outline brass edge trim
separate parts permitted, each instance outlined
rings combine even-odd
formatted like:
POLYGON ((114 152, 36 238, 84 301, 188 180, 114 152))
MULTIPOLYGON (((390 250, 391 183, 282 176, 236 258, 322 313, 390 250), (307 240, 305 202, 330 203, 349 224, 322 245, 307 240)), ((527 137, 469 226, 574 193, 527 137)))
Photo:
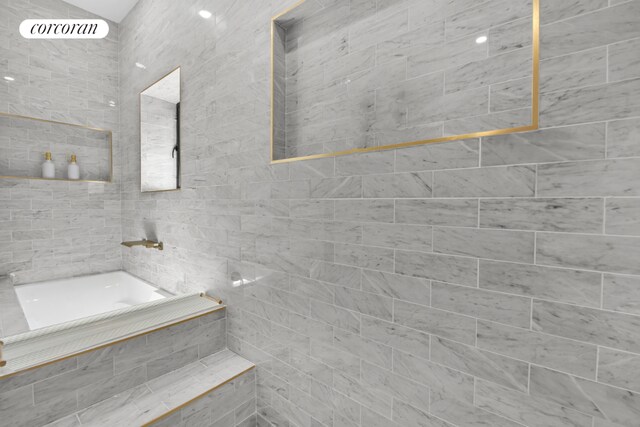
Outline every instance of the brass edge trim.
MULTIPOLYGON (((144 92, 160 81, 174 72, 181 69, 181 65, 179 65, 173 69, 159 78, 155 81, 147 86, 139 92, 138 97, 138 123, 140 155, 140 193, 144 194, 147 193, 155 193, 174 192, 179 191, 182 189, 180 185, 176 189, 158 190, 152 190, 142 191, 142 141, 141 126, 142 122, 141 109, 142 107, 141 102, 141 98, 144 92)), ((182 79, 182 71, 180 71, 180 77, 179 81, 180 91, 180 96, 182 96, 183 88, 182 79)), ((181 156, 179 156, 178 160, 181 165, 181 156)), ((179 170, 181 169, 179 166, 179 170)), ((178 181, 180 182, 180 178, 178 181)))
POLYGON ((325 153, 300 157, 287 158, 287 159, 272 160, 271 164, 289 163, 297 161, 323 158, 341 156, 350 154, 389 150, 433 143, 470 139, 482 137, 499 135, 537 130, 539 128, 533 125, 488 131, 470 134, 442 137, 433 139, 416 141, 402 143, 390 145, 361 148, 357 148, 330 153, 325 153))
POLYGON ((82 179, 75 180, 64 178, 52 178, 30 177, 18 176, 0 175, 0 179, 23 179, 45 181, 73 182, 94 183, 112 183, 112 180, 106 181, 108 180, 101 181, 103 180, 80 180, 82 179))
POLYGON ((56 124, 65 125, 89 130, 98 131, 111 132, 111 130, 107 129, 93 127, 82 125, 51 120, 28 116, 8 113, 0 112, 0 116, 10 117, 33 120, 41 122, 56 124))
MULTIPOLYGON (((178 65, 170 71, 163 75, 153 82, 141 90, 139 93, 141 95, 148 89, 160 81, 174 72, 181 68, 181 65, 178 65)), ((182 81, 182 75, 181 77, 180 81, 181 79, 182 81)))
POLYGON ((254 365, 237 374, 229 379, 219 384, 195 397, 184 403, 174 408, 150 421, 146 423, 141 425, 141 427, 146 427, 151 426, 155 423, 167 417, 189 405, 195 401, 200 399, 204 397, 213 391, 225 385, 250 371, 257 367, 254 365))
POLYGON ((532 126, 539 130, 539 114, 540 92, 540 0, 533 0, 533 15, 532 19, 533 23, 533 34, 532 38, 533 48, 533 57, 532 96, 532 126))
POLYGON ((274 129, 273 125, 274 115, 273 107, 275 102, 274 83, 274 54, 275 50, 274 43, 274 25, 278 25, 276 20, 305 2, 307 0, 302 0, 292 6, 272 17, 271 58, 271 158, 271 164, 280 164, 308 160, 342 156, 350 154, 389 150, 427 144, 461 140, 523 132, 539 130, 540 67, 540 0, 533 0, 532 27, 532 61, 533 65, 532 86, 532 119, 531 124, 522 126, 471 133, 467 134, 447 136, 437 138, 364 148, 356 148, 334 152, 280 159, 274 159, 274 129))
POLYGON ((221 298, 209 296, 206 292, 202 292, 201 295, 201 297, 217 302, 219 304, 223 304, 223 302, 221 298))
POLYGON ((106 180, 73 180, 66 178, 46 178, 36 177, 1 175, 0 179, 16 179, 39 180, 51 181, 72 182, 97 183, 113 183, 113 134, 112 130, 99 128, 76 124, 33 117, 22 115, 0 112, 0 116, 5 117, 29 120, 52 124, 69 126, 99 132, 103 132, 107 133, 109 150, 109 178, 106 180))
POLYGON ((116 340, 74 353, 40 364, 26 368, 1 376, 0 377, 0 381, 13 376, 32 370, 44 367, 49 365, 55 363, 108 347, 117 344, 131 340, 138 337, 156 332, 177 325, 206 316, 220 310, 226 309, 226 306, 222 305, 203 313, 177 321, 149 330, 147 330, 116 340))

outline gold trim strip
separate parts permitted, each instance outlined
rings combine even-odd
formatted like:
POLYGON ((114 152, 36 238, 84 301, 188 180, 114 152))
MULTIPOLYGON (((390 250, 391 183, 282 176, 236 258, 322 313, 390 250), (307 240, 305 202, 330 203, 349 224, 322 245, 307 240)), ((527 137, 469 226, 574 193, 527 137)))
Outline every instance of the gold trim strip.
POLYGON ((341 151, 281 159, 274 159, 275 129, 274 131, 275 117, 274 107, 275 103, 275 86, 274 82, 275 74, 274 61, 275 45, 275 27, 277 19, 304 3, 307 0, 302 0, 271 18, 271 130, 270 134, 271 154, 271 164, 289 163, 299 161, 334 157, 358 153, 389 150, 427 144, 453 141, 531 131, 539 130, 540 74, 540 0, 533 0, 532 29, 532 90, 532 120, 530 125, 501 129, 463 134, 409 142, 364 148, 357 148, 341 151))
POLYGON ((47 178, 35 177, 0 175, 0 179, 18 179, 37 180, 50 181, 73 182, 96 183, 113 183, 113 134, 111 130, 98 128, 76 124, 50 120, 27 116, 0 112, 0 117, 5 117, 29 120, 52 124, 69 126, 98 132, 106 132, 108 137, 109 153, 109 176, 108 180, 74 180, 63 178, 47 178))
POLYGON ((216 307, 206 312, 164 325, 160 327, 133 334, 124 338, 103 344, 78 352, 43 363, 26 368, 1 376, 0 379, 1 380, 29 371, 40 368, 62 361, 98 350, 117 344, 131 340, 138 337, 156 332, 177 325, 206 316, 227 308, 223 305, 219 307, 216 307))
POLYGON ((196 401, 204 397, 219 388, 229 383, 250 371, 255 369, 255 365, 248 368, 227 380, 219 384, 195 397, 171 410, 148 422, 142 425, 141 427, 147 427, 151 426, 155 423, 171 415, 187 406, 196 401))

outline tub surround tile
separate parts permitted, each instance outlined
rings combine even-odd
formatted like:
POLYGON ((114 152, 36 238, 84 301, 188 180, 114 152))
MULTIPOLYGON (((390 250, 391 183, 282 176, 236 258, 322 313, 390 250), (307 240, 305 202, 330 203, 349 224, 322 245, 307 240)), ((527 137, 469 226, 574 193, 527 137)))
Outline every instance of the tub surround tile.
POLYGON ((601 299, 601 274, 597 273, 577 270, 492 261, 488 260, 480 260, 479 287, 496 291, 542 299, 571 303, 599 308, 601 299))
POLYGON ((450 226, 460 226, 473 227, 477 225, 478 219, 478 200, 451 199, 414 199, 410 200, 397 200, 395 204, 395 223, 410 224, 450 226))
POLYGON ((426 397, 429 393, 429 388, 401 376, 393 373, 385 369, 381 369, 374 365, 363 362, 362 371, 362 381, 365 385, 390 395, 399 400, 407 403, 426 412, 429 408, 429 402, 426 397))
POLYGON ((542 60, 540 66, 540 91, 543 93, 589 86, 606 83, 607 79, 607 47, 603 46, 587 50, 546 59, 542 60))
POLYGON ((467 374, 427 360, 399 351, 394 352, 393 371, 398 374, 428 386, 432 392, 443 393, 449 395, 455 395, 459 399, 469 403, 473 403, 473 377, 467 374))
POLYGON ((336 244, 335 249, 335 254, 337 258, 341 259, 344 264, 351 265, 357 267, 372 269, 391 272, 393 269, 393 263, 394 253, 392 249, 367 246, 357 245, 336 244))
POLYGON ((606 348, 599 348, 598 371, 598 381, 640 393, 640 375, 638 375, 640 364, 640 354, 629 353, 606 348))
POLYGON ((605 123, 546 129, 524 133, 502 135, 483 138, 482 145, 482 166, 494 166, 527 163, 537 163, 558 162, 572 160, 582 160, 603 159, 605 155, 605 123))
POLYGON ((362 270, 362 290, 367 292, 384 295, 393 298, 429 306, 430 302, 430 281, 424 279, 408 277, 403 275, 393 274, 378 271, 362 270))
POLYGON ((486 199, 480 201, 480 227, 485 228, 564 232, 590 233, 599 234, 602 230, 603 215, 603 199, 557 198, 537 198, 535 199, 486 199))
POLYGON ((379 295, 341 287, 337 287, 335 295, 335 304, 341 307, 385 320, 392 320, 392 310, 393 299, 379 295))
POLYGON ((391 419, 393 401, 392 397, 385 393, 371 387, 364 385, 352 377, 338 373, 334 379, 334 388, 343 394, 364 406, 370 410, 374 407, 376 412, 381 414, 391 419))
POLYGON ((640 273, 635 261, 640 254, 640 239, 632 237, 584 235, 537 233, 537 254, 536 259, 538 263, 543 265, 558 266, 626 274, 636 274, 640 273))
POLYGON ((490 412, 486 411, 475 406, 441 394, 436 394, 432 399, 431 412, 438 416, 457 425, 463 425, 484 424, 499 427, 517 427, 521 425, 490 412))
POLYGON ((463 228, 451 228, 435 227, 433 231, 434 252, 451 255, 468 256, 518 262, 533 262, 534 254, 534 234, 525 232, 463 228))
POLYGON ((631 427, 638 421, 640 395, 635 393, 586 380, 570 376, 566 374, 533 365, 531 369, 531 388, 530 392, 532 396, 547 399, 569 408, 615 424, 631 427))
POLYGON ((528 387, 528 364, 520 361, 481 350, 473 347, 436 337, 432 342, 431 355, 431 360, 449 367, 486 380, 520 391, 526 391, 528 387))
POLYGON ((477 261, 470 258, 418 252, 410 252, 397 250, 395 256, 395 273, 426 279, 435 280, 452 283, 470 286, 475 286, 477 282, 477 261))
POLYGON ((632 276, 628 276, 605 274, 603 280, 603 308, 607 309, 631 314, 640 315, 640 298, 637 294, 637 290, 640 289, 640 278, 632 276))
POLYGON ((349 332, 337 329, 334 333, 334 344, 336 348, 353 354, 361 359, 387 369, 391 369, 392 357, 392 348, 349 332))
POLYGON ((457 341, 471 344, 475 342, 475 325, 476 321, 471 317, 460 315, 437 309, 409 303, 401 301, 394 301, 394 322, 402 325, 428 333, 456 340, 457 341))
POLYGON ((363 228, 363 243, 369 245, 426 252, 430 252, 432 248, 432 227, 419 226, 415 225, 405 225, 399 224, 387 225, 379 224, 373 225, 365 224, 363 228))
POLYGON ((541 51, 544 58, 552 57, 635 38, 640 37, 640 31, 638 27, 639 5, 635 2, 629 2, 624 4, 598 10, 545 26, 541 36, 541 51), (595 39, 582 30, 588 28, 597 28, 602 37, 595 39))
POLYGON ((533 330, 553 335, 633 352, 640 352, 640 340, 638 340, 638 326, 640 319, 636 316, 564 304, 540 301, 534 301, 533 308, 533 330))
MULTIPOLYGON (((191 363, 203 366, 197 359, 225 348, 225 310, 195 319, 67 359, 62 360, 0 380, 0 394, 17 396, 24 391, 29 392, 29 398, 20 400, 25 407, 25 411, 15 411, 15 416, 24 418, 25 425, 42 425, 60 420, 60 425, 73 421, 73 417, 63 418, 76 411, 91 411, 94 405, 102 405, 115 395, 126 396, 140 389, 149 379, 191 363)), ((22 425, 20 421, 16 418, 15 425, 22 425)), ((162 404, 160 409, 167 410, 162 404)), ((10 398, 4 401, 10 403, 10 398)))
POLYGON ((627 197, 640 195, 637 184, 640 180, 640 174, 639 169, 640 163, 639 159, 621 159, 619 160, 611 160, 561 163, 556 164, 540 165, 538 169, 537 186, 538 196, 545 197, 613 197, 618 196, 627 197))
POLYGON ((635 157, 640 156, 640 146, 637 142, 640 135, 640 119, 635 118, 633 119, 612 121, 607 124, 607 158, 630 157, 635 157))
POLYGON ((636 79, 613 83, 559 91, 541 94, 540 115, 541 126, 550 127, 628 118, 640 115, 640 101, 638 101, 638 93, 640 93, 640 79, 636 79))
POLYGON ((640 77, 640 61, 634 53, 640 49, 640 40, 636 39, 619 43, 611 46, 609 50, 608 62, 609 66, 609 81, 612 82, 636 78, 640 77))
POLYGON ((553 403, 541 397, 533 397, 525 393, 520 393, 515 391, 484 380, 478 380, 476 387, 476 405, 480 408, 528 426, 537 427, 546 427, 551 425, 561 427, 568 427, 587 426, 592 422, 592 418, 587 415, 553 403))
MULTIPOLYGON (((5 336, 10 336, 29 331, 28 323, 10 279, 0 279, 0 337, 5 336)), ((15 252, 13 256, 15 257, 15 252)))
POLYGON ((361 335, 366 338, 373 340, 399 350, 427 359, 429 358, 429 347, 430 335, 420 331, 382 320, 373 317, 363 316, 362 320, 361 335))
POLYGON ((534 332, 527 330, 482 320, 478 322, 477 346, 482 349, 539 365, 549 367, 583 377, 595 379, 597 347, 593 345, 534 332))
POLYGON ((532 299, 462 286, 457 286, 433 281, 431 288, 431 306, 440 309, 515 326, 526 328, 530 327, 531 300, 532 299))
POLYGON ((252 400, 255 394, 255 375, 253 371, 253 364, 226 350, 215 355, 215 359, 206 364, 199 362, 185 366, 181 371, 186 374, 181 378, 176 378, 174 374, 168 374, 172 379, 161 377, 108 399, 79 412, 78 416, 82 424, 101 425, 113 425, 117 423, 145 423, 162 416, 169 411, 178 409, 181 404, 195 398, 199 398, 189 405, 178 410, 178 416, 174 414, 164 420, 160 420, 159 425, 172 425, 163 423, 175 418, 185 420, 191 417, 204 417, 205 420, 218 419, 215 414, 216 407, 228 409, 241 407, 252 400), (209 411, 206 415, 199 410, 205 408, 209 411), (225 381, 237 377, 230 382, 225 381))
POLYGON ((471 140, 458 141, 448 144, 430 144, 413 147, 397 151, 396 155, 395 166, 396 172, 404 172, 427 171, 443 169, 452 169, 472 167, 479 165, 479 139, 473 139, 471 140))
POLYGON ((607 200, 605 210, 606 214, 605 229, 607 234, 635 236, 640 236, 640 199, 620 199, 612 198, 607 200))
POLYGON ((428 198, 432 196, 433 178, 432 173, 428 172, 415 172, 413 173, 391 174, 367 176, 363 177, 363 198, 428 198))
POLYGON ((507 167, 488 168, 451 171, 437 171, 434 176, 434 197, 444 198, 453 197, 458 198, 463 197, 529 197, 534 196, 535 184, 535 168, 528 166, 511 166, 507 167))

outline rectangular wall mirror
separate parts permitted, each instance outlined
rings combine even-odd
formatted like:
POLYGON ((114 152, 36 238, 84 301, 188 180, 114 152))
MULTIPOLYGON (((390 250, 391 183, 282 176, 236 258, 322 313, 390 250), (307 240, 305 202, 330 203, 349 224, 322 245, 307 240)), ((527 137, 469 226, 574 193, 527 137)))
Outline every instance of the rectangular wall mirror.
POLYGON ((180 109, 181 89, 180 66, 144 90, 140 94, 140 133, 141 155, 141 192, 170 191, 180 189, 180 109))

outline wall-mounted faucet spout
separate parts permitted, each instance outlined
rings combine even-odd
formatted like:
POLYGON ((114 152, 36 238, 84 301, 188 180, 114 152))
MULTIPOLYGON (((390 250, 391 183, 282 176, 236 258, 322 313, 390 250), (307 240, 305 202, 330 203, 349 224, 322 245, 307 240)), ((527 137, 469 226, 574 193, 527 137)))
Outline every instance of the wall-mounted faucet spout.
POLYGON ((146 248, 154 249, 163 250, 163 242, 158 242, 145 239, 138 241, 128 241, 120 243, 122 244, 122 245, 130 248, 136 246, 143 246, 146 248))

